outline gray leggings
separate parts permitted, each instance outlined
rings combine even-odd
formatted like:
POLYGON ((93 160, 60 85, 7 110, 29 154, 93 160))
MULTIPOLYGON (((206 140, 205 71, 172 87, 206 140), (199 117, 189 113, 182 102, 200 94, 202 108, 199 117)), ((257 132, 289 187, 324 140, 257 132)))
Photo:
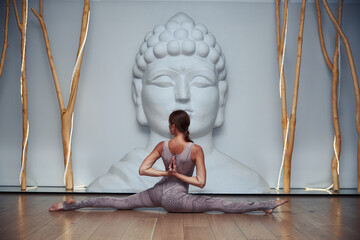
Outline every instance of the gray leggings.
POLYGON ((124 209, 146 208, 161 207, 170 212, 194 212, 221 211, 227 213, 241 213, 255 211, 271 210, 275 208, 276 204, 274 200, 257 202, 231 202, 221 199, 212 197, 193 195, 185 193, 181 186, 174 186, 164 192, 160 191, 160 189, 155 186, 152 188, 147 190, 124 198, 108 197, 98 197, 86 199, 81 201, 77 201, 73 204, 68 204, 64 201, 64 210, 73 210, 81 208, 93 207, 100 208, 112 208, 126 210, 124 209))

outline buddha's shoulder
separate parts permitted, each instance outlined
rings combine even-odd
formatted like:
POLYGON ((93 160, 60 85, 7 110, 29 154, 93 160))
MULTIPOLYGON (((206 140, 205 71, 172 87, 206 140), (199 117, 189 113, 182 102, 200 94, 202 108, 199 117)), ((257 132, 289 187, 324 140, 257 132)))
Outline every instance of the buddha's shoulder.
POLYGON ((237 164, 241 165, 245 167, 240 161, 222 152, 216 149, 214 149, 211 154, 206 156, 209 160, 210 162, 212 158, 213 159, 218 159, 217 163, 221 162, 225 164, 221 164, 223 165, 232 164, 237 164))
POLYGON ((138 161, 142 161, 151 153, 144 148, 139 147, 137 148, 136 148, 124 155, 120 160, 121 161, 129 161, 134 163, 135 162, 138 160, 138 161))
POLYGON ((216 150, 209 156, 206 162, 207 167, 211 167, 209 166, 215 167, 216 171, 225 173, 230 176, 238 176, 240 175, 251 179, 252 178, 257 178, 260 176, 257 172, 250 168, 245 165, 238 160, 227 155, 221 152, 216 150))

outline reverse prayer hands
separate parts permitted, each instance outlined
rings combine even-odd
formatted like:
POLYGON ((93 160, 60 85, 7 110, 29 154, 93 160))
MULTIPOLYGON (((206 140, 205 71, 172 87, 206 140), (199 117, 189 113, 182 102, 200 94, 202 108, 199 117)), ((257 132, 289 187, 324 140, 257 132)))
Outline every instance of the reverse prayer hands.
POLYGON ((174 156, 172 156, 171 161, 169 165, 168 170, 169 175, 176 175, 177 173, 176 161, 176 157, 174 156))

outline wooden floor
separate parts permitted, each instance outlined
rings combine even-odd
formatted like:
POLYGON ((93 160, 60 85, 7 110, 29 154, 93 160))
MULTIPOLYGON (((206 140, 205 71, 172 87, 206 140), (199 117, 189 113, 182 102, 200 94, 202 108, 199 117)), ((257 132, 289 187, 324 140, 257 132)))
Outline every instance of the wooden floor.
MULTIPOLYGON (((77 195, 41 194, 0 193, 0 239, 100 239, 134 239, 138 240, 147 239, 234 239, 339 239, 347 240, 360 239, 360 198, 356 196, 301 196, 281 197, 288 199, 289 203, 279 207, 271 216, 260 212, 244 214, 225 214, 217 212, 194 214, 185 214, 168 213, 161 208, 119 211, 110 209, 85 209, 74 211, 49 213, 48 208, 52 203, 62 201, 67 197, 74 197, 77 201, 92 196, 83 194, 77 195)), ((220 196, 224 199, 238 201, 259 201, 274 198, 269 196, 250 197, 244 196, 220 196)))

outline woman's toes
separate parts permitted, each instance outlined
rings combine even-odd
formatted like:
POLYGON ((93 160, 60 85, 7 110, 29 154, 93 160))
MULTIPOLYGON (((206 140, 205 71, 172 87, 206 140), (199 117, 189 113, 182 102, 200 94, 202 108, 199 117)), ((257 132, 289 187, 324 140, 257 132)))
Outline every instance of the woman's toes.
POLYGON ((60 201, 60 203, 56 203, 52 205, 49 209, 49 212, 53 212, 63 210, 63 205, 60 201))

